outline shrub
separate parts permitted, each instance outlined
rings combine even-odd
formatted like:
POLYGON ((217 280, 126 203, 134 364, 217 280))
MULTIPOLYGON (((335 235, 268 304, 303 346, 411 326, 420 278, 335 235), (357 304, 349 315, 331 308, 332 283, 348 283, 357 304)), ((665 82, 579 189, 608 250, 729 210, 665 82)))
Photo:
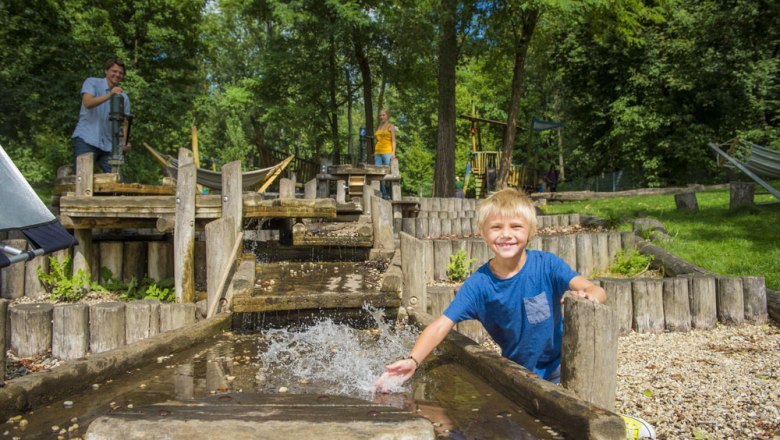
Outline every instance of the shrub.
POLYGON ((74 302, 80 300, 89 290, 98 291, 106 291, 104 287, 97 283, 92 282, 91 275, 80 269, 72 276, 68 275, 72 272, 72 266, 70 257, 65 258, 61 264, 56 258, 49 256, 50 272, 46 273, 39 268, 37 272, 39 280, 50 296, 53 301, 59 301, 74 302))
POLYGON ((471 272, 471 268, 476 259, 468 259, 466 251, 460 248, 457 253, 450 255, 450 261, 447 272, 450 280, 452 281, 459 282, 465 280, 471 272))
POLYGON ((642 254, 635 249, 630 248, 621 250, 616 254, 615 259, 609 269, 611 273, 624 275, 628 277, 633 277, 647 270, 654 258, 650 255, 642 254))

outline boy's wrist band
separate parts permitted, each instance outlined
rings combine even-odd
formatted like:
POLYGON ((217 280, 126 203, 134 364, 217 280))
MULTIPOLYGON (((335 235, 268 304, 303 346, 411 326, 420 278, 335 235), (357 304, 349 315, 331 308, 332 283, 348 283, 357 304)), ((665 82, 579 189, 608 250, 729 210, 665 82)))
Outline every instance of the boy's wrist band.
POLYGON ((419 367, 419 363, 413 356, 409 355, 408 359, 412 360, 413 361, 415 365, 415 369, 419 367))

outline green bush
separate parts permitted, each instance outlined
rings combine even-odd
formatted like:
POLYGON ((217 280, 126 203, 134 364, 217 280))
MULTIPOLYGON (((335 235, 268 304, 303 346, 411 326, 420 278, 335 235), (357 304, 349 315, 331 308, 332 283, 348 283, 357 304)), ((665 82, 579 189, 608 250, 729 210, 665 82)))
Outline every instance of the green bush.
POLYGON ((615 260, 610 267, 609 271, 614 274, 620 274, 629 277, 635 276, 645 271, 653 260, 653 256, 639 253, 636 249, 630 248, 628 249, 621 250, 615 255, 615 260))
POLYGON ((65 258, 61 264, 56 258, 49 256, 50 270, 47 274, 39 268, 37 272, 39 280, 42 284, 46 291, 50 293, 50 297, 54 301, 74 302, 80 300, 88 291, 107 291, 104 287, 97 283, 92 282, 91 275, 80 269, 73 276, 67 275, 72 272, 72 266, 70 257, 65 258))
POLYGON ((466 251, 460 248, 457 253, 450 255, 450 261, 447 272, 450 280, 455 282, 459 282, 465 280, 470 275, 472 266, 476 259, 468 259, 466 251))

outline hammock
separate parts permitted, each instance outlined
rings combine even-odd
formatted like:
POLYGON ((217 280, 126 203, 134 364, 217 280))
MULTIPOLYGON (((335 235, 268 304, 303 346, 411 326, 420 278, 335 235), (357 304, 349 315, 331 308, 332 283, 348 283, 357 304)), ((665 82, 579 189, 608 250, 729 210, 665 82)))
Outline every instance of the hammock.
POLYGON ((0 244, 0 267, 4 267, 72 246, 75 242, 74 238, 69 234, 56 218, 41 201, 2 147, 0 146, 0 208, 0 232, 13 230, 20 231, 26 236, 33 250, 17 249, 8 245, 0 244))
MULTIPOLYGON (((261 192, 265 191, 289 164, 295 156, 292 155, 273 166, 265 168, 242 173, 242 188, 255 188, 259 186, 257 192, 261 192)), ((170 155, 159 152, 144 142, 144 146, 169 175, 175 178, 177 176, 178 164, 178 160, 170 155)), ((222 181, 221 172, 213 171, 201 168, 197 168, 196 179, 197 183, 203 186, 214 189, 221 189, 222 181)))
MULTIPOLYGON (((711 143, 707 145, 725 160, 725 166, 736 167, 757 183, 763 187, 776 198, 780 201, 780 192, 763 180, 762 177, 775 178, 780 177, 780 152, 774 151, 740 139, 736 139, 725 145, 730 145, 728 152, 724 152, 719 144, 711 143)), ((719 158, 718 163, 722 164, 719 158)))
MULTIPOLYGON (((754 173, 763 178, 772 179, 780 179, 780 151, 769 149, 745 140, 736 139, 731 144, 728 154, 738 160, 747 168, 754 173)), ((730 162, 725 166, 734 167, 730 162)))

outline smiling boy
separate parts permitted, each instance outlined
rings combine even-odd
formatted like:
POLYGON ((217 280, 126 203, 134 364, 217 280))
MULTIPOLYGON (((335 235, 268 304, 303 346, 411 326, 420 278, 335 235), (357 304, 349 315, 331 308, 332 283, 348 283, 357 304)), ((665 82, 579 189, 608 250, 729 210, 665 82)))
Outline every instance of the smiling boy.
POLYGON ((478 224, 481 235, 495 256, 467 279, 445 311, 422 332, 407 358, 386 366, 386 372, 376 381, 374 388, 387 392, 388 385, 408 380, 427 356, 441 343, 457 322, 470 319, 478 319, 502 350, 503 355, 549 381, 559 384, 562 336, 563 328, 561 306, 564 293, 569 289, 572 295, 600 303, 607 301, 604 290, 573 270, 560 258, 550 253, 526 250, 529 241, 537 231, 537 218, 532 201, 524 194, 514 189, 504 189, 493 194, 481 203, 478 212, 478 224))

